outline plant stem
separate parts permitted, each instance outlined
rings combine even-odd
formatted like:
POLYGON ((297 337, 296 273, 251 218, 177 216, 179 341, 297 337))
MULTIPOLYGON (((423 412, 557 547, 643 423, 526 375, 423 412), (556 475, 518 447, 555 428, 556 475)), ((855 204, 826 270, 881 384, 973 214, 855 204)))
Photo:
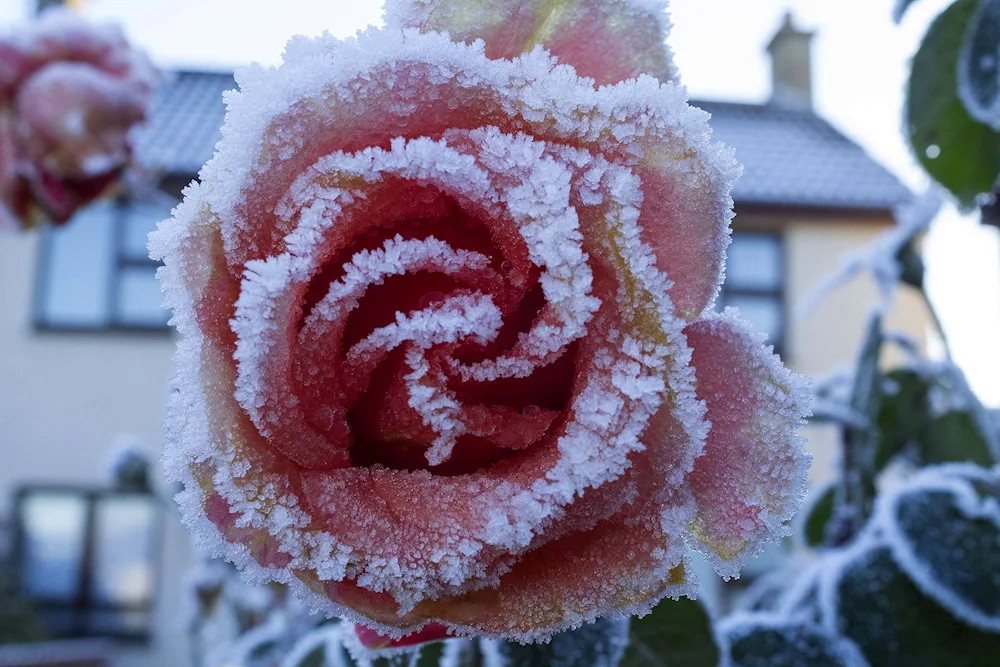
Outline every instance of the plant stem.
POLYGON ((939 317, 936 310, 931 301, 925 289, 920 289, 919 292, 935 327, 938 332, 948 360, 953 360, 953 357, 950 344, 942 322, 939 317))
POLYGON ((876 456, 879 439, 879 434, 876 422, 882 394, 881 377, 879 370, 879 360, 883 342, 881 314, 877 311, 870 318, 865 339, 858 362, 851 399, 851 408, 858 414, 867 417, 864 425, 844 425, 842 432, 842 472, 835 504, 834 519, 829 525, 825 540, 829 546, 839 546, 848 542, 861 531, 872 510, 876 493, 875 480, 877 475, 876 456))

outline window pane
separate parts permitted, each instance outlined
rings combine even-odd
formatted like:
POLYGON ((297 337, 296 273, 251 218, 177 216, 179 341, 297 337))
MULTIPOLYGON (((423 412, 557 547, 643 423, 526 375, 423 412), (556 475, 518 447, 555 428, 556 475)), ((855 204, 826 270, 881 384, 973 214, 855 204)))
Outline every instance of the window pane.
POLYGON ((151 612, 131 610, 133 611, 90 611, 87 617, 88 632, 96 636, 134 636, 141 637, 149 634, 151 627, 151 612))
POLYGON ((734 233, 731 245, 728 250, 727 271, 727 284, 735 288, 769 290, 776 290, 781 288, 782 263, 780 239, 776 236, 759 234, 734 233))
POLYGON ((95 327, 107 325, 110 315, 108 308, 109 285, 114 259, 113 253, 114 205, 102 202, 81 211, 66 226, 48 231, 46 237, 48 254, 42 278, 41 320, 45 324, 55 326, 70 326, 95 327))
POLYGON ((77 495, 48 493, 35 493, 25 498, 21 507, 21 518, 23 522, 25 568, 23 574, 23 585, 27 593, 33 597, 65 601, 71 601, 77 598, 84 556, 87 504, 85 498, 77 495))
POLYGON ((162 306, 163 295, 155 275, 157 266, 150 262, 148 266, 122 268, 119 275, 118 310, 118 317, 121 324, 136 326, 162 326, 167 324, 171 313, 162 306))
POLYGON ((137 261, 148 260, 148 252, 147 247, 149 233, 155 230, 157 223, 171 215, 168 207, 146 203, 132 203, 124 211, 124 228, 121 249, 123 258, 137 261))
POLYGON ((725 306, 733 306, 741 310, 741 315, 753 325, 754 329, 767 334, 769 343, 780 346, 783 334, 783 313, 780 299, 776 297, 764 296, 736 295, 726 295, 723 300, 725 306))
POLYGON ((96 505, 95 526, 95 555, 91 594, 95 601, 117 605, 140 605, 150 602, 153 596, 155 578, 153 554, 154 545, 154 531, 157 520, 155 505, 151 497, 142 495, 121 495, 102 498, 96 505))

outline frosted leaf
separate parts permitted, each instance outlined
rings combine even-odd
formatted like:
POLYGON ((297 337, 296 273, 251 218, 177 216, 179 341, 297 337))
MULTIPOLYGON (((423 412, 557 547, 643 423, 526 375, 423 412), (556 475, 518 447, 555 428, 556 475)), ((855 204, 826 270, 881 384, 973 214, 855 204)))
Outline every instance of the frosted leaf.
POLYGON ((718 631, 727 643, 732 667, 870 667, 856 645, 847 639, 828 632, 820 626, 790 620, 782 615, 738 612, 724 619, 718 631))
POLYGON ((802 300, 797 308, 799 317, 804 317, 814 310, 828 295, 844 285, 860 273, 867 272, 875 279, 881 298, 881 312, 887 312, 892 303, 897 288, 907 268, 903 255, 916 239, 927 231, 940 210, 942 203, 942 190, 937 186, 931 186, 920 197, 898 207, 894 212, 896 225, 882 233, 865 248, 846 254, 841 260, 840 267, 814 286, 802 300))
POLYGON ((682 598, 677 600, 664 600, 646 615, 629 619, 629 643, 621 665, 646 665, 653 656, 668 664, 684 665, 688 667, 716 667, 724 663, 716 631, 717 626, 703 601, 682 598))
POLYGON ((901 22, 904 15, 909 6, 917 0, 895 0, 892 16, 894 21, 898 23, 901 22))
POLYGON ((926 463, 936 463, 960 460, 965 460, 987 466, 1000 456, 1000 432, 995 428, 989 412, 970 388, 962 370, 949 359, 934 361, 917 359, 908 363, 898 372, 911 373, 927 383, 926 406, 922 406, 926 423, 920 425, 925 428, 920 434, 922 442, 921 453, 926 463))
POLYGON ((149 470, 153 457, 147 446, 137 436, 129 434, 122 434, 113 440, 107 460, 108 477, 116 488, 145 491, 150 491, 149 470))
POLYGON ((274 615, 264 623, 243 634, 232 644, 217 645, 211 648, 205 658, 205 663, 210 667, 223 667, 228 664, 246 665, 251 663, 251 656, 258 656, 275 653, 277 648, 285 638, 287 629, 287 621, 282 615, 274 615))
POLYGON ((756 577, 740 595, 737 601, 738 609, 748 612, 772 612, 779 613, 789 602, 789 598, 798 596, 799 592, 791 593, 809 573, 809 568, 789 557, 781 566, 756 577))
POLYGON ((816 399, 812 405, 812 422, 834 422, 848 426, 852 428, 864 430, 870 427, 871 421, 867 415, 856 410, 841 402, 822 399, 816 399))
POLYGON ((347 654, 355 665, 359 667, 417 667, 421 655, 422 647, 418 645, 399 648, 392 647, 377 649, 368 648, 359 641, 358 635, 353 632, 348 624, 339 625, 342 650, 346 650, 347 654))
POLYGON ((821 558, 812 563, 799 573, 782 594, 774 609, 775 613, 790 620, 810 624, 820 623, 822 619, 820 608, 820 589, 821 581, 825 573, 825 559, 821 558))
POLYGON ((557 634, 548 643, 523 645, 497 640, 483 640, 481 644, 485 658, 485 667, 574 667, 582 664, 591 667, 617 667, 629 643, 629 620, 625 618, 601 620, 574 630, 557 634))
POLYGON ((335 623, 320 627, 304 635, 281 660, 279 667, 334 667, 348 667, 344 653, 344 637, 345 629, 344 625, 335 623))
POLYGON ((895 559, 922 591, 962 620, 985 630, 1000 632, 1000 558, 997 546, 1000 541, 1000 478, 997 474, 974 466, 959 464, 925 469, 910 481, 880 496, 876 516, 895 559))
POLYGON ((941 665, 960 667, 980 667, 991 664, 1000 648, 1000 636, 981 631, 963 622, 925 596, 897 564, 888 545, 873 534, 863 535, 852 547, 828 558, 821 589, 824 624, 830 631, 843 634, 858 646, 872 667, 887 665, 906 665, 910 667, 934 667, 941 665))
POLYGON ((959 56, 958 65, 958 95, 971 116, 995 129, 1000 129, 1000 45, 997 40, 997 32, 1000 28, 1000 3, 990 0, 980 2, 969 23, 959 56))

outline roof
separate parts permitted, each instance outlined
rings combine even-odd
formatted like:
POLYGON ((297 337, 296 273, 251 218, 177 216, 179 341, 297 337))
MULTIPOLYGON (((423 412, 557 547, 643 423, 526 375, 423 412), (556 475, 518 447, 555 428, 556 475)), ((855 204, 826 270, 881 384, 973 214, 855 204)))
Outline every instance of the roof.
POLYGON ((199 172, 203 164, 213 156, 215 146, 221 137, 220 132, 226 112, 222 97, 224 91, 237 87, 232 73, 182 71, 171 74, 157 91, 149 121, 136 135, 135 146, 137 160, 148 168, 173 174, 193 175, 199 172))
MULTIPOLYGON (((773 106, 701 101, 691 101, 712 114, 714 137, 736 148, 738 158, 745 166, 744 176, 736 183, 733 195, 738 204, 887 211, 912 198, 912 194, 892 175, 856 145, 811 111, 788 110, 773 106)), ((196 174, 213 153, 225 115, 222 92, 236 87, 232 73, 180 71, 171 75, 158 91, 150 121, 136 136, 136 154, 141 163, 154 170, 188 176, 196 174)))
POLYGON ((739 204, 753 204, 886 211, 911 200, 914 196, 899 180, 873 159, 859 146, 844 136, 812 111, 784 109, 773 105, 758 105, 721 102, 691 101, 712 114, 713 137, 736 148, 736 158, 744 164, 744 173, 734 187, 733 198, 739 204))

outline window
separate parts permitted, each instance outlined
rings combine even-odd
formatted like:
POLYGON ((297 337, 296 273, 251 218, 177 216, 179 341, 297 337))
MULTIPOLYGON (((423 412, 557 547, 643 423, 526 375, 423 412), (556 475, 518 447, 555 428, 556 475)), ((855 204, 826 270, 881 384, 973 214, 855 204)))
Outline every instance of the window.
POLYGON ((112 330, 165 330, 170 313, 161 306, 163 297, 155 276, 157 264, 148 258, 147 237, 159 220, 169 216, 170 204, 102 201, 83 210, 63 228, 45 230, 43 238, 43 254, 38 285, 36 322, 42 329, 91 331, 112 330))
POLYGON ((733 306, 739 308, 744 318, 751 322, 756 330, 766 333, 770 344, 774 345, 776 353, 782 353, 785 341, 785 319, 783 293, 784 273, 784 261, 781 237, 776 234, 734 232, 728 252, 726 279, 719 302, 720 307, 733 306))
POLYGON ((162 516, 158 501, 152 494, 99 489, 80 489, 50 486, 36 486, 22 489, 15 500, 15 557, 22 594, 33 601, 42 614, 48 633, 60 637, 106 637, 141 640, 148 638, 151 629, 159 542, 162 530, 162 516))

